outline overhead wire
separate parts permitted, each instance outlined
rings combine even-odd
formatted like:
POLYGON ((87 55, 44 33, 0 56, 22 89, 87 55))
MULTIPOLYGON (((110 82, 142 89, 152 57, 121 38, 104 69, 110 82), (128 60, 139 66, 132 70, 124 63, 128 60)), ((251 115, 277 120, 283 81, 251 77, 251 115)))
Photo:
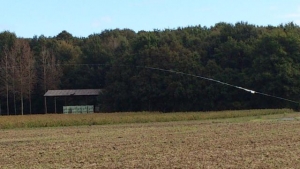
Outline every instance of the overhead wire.
MULTIPOLYGON (((114 65, 114 67, 131 67, 142 68, 152 70, 160 71, 178 74, 192 77, 199 78, 221 84, 227 86, 231 87, 248 92, 252 94, 257 94, 262 95, 267 97, 271 97, 277 99, 283 100, 289 102, 300 104, 300 102, 293 100, 265 93, 257 91, 239 86, 238 86, 228 83, 211 78, 206 77, 198 75, 190 74, 191 73, 186 73, 179 71, 175 71, 175 70, 159 68, 155 67, 145 66, 139 66, 121 65, 114 65)), ((56 66, 110 66, 107 64, 53 64, 56 66)), ((50 66, 49 64, 48 66, 50 66)))
MULTIPOLYGON (((294 103, 300 104, 300 102, 299 102, 289 99, 277 96, 272 95, 257 91, 253 90, 238 86, 224 82, 211 78, 206 77, 192 74, 182 72, 178 71, 171 70, 158 68, 152 67, 144 66, 144 68, 154 70, 163 71, 173 73, 189 76, 199 78, 210 81, 218 83, 224 85, 232 87, 248 92, 252 94, 257 94, 282 100, 294 103)), ((140 67, 142 66, 138 66, 136 67, 140 67)))

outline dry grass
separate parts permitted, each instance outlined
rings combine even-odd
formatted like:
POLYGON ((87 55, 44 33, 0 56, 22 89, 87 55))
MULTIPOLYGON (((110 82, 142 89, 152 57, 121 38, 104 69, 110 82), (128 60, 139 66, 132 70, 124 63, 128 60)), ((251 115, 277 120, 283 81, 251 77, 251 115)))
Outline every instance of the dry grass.
POLYGON ((12 129, 0 130, 0 168, 120 168, 298 168, 300 165, 300 127, 299 114, 287 115, 295 120, 288 121, 280 120, 283 115, 264 116, 246 119, 240 118, 243 122, 239 121, 231 122, 232 119, 198 121, 147 123, 92 126, 44 128, 24 129, 12 129))
POLYGON ((126 113, 106 113, 84 114, 57 114, 37 115, 15 116, 0 116, 0 129, 24 128, 43 127, 75 126, 86 125, 98 125, 113 124, 136 123, 163 122, 176 121, 204 120, 211 119, 215 119, 234 118, 243 117, 258 116, 274 114, 288 114, 294 112, 289 109, 266 109, 264 110, 250 110, 232 111, 210 112, 194 112, 170 113, 148 112, 142 112, 134 113, 130 112, 126 113))

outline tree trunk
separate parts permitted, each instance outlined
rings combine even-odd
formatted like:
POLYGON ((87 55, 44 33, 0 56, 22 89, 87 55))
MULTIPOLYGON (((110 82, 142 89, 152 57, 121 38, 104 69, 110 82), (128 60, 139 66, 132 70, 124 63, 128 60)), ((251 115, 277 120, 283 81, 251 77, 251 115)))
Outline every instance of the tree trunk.
POLYGON ((29 107, 30 111, 29 109, 30 114, 32 114, 32 104, 31 95, 29 95, 29 107))
POLYGON ((5 57, 6 61, 5 60, 6 64, 5 62, 6 66, 6 101, 7 103, 6 102, 7 106, 6 104, 7 108, 7 115, 9 115, 9 91, 8 76, 8 57, 6 53, 6 59, 5 57))
POLYGON ((17 112, 16 101, 16 95, 14 90, 13 94, 14 98, 14 113, 16 116, 17 112))
MULTIPOLYGON (((43 66, 43 81, 44 89, 44 93, 45 93, 47 89, 46 82, 46 69, 45 65, 44 65, 43 66)), ((45 114, 47 114, 47 104, 46 97, 44 100, 45 114)), ((43 64, 45 64, 45 62, 45 60, 43 60, 44 62, 43 64)), ((45 59, 46 58, 42 58, 44 59, 45 59)))
POLYGON ((9 92, 8 85, 7 83, 6 90, 6 101, 7 111, 7 115, 9 115, 9 92))
POLYGON ((21 97, 20 95, 21 99, 21 115, 25 114, 24 113, 23 100, 23 93, 21 91, 21 97))
POLYGON ((32 80, 32 74, 31 67, 31 63, 30 61, 29 68, 29 77, 28 82, 29 80, 28 88, 28 92, 29 106, 29 113, 32 114, 31 99, 31 94, 32 80))
MULTIPOLYGON (((16 115, 17 114, 16 101, 16 97, 15 84, 15 79, 13 79, 13 90, 14 104, 14 114, 16 115)), ((13 66, 13 74, 15 77, 15 69, 13 66)))

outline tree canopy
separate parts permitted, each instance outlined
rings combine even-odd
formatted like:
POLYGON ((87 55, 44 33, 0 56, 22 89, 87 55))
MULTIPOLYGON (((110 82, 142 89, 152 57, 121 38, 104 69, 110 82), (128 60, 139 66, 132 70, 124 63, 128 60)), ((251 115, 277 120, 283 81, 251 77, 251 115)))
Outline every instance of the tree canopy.
POLYGON ((232 24, 220 22, 208 28, 200 25, 171 29, 135 32, 129 29, 121 29, 107 30, 85 37, 75 37, 65 30, 54 37, 35 36, 28 39, 19 38, 13 33, 6 31, 0 33, 0 94, 2 114, 44 113, 43 95, 46 90, 53 89, 69 89, 102 88, 105 92, 97 98, 102 112, 129 111, 160 111, 164 112, 179 111, 201 111, 235 109, 240 109, 297 107, 297 104, 263 95, 249 93, 242 90, 196 77, 197 76, 215 79, 219 81, 275 96, 297 101, 300 99, 300 27, 293 23, 289 23, 276 26, 258 26, 242 22, 232 24))

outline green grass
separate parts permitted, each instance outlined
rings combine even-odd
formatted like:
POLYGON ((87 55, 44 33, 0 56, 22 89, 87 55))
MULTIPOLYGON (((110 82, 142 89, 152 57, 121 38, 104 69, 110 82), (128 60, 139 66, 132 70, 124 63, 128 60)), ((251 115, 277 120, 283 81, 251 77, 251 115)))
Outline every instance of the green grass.
POLYGON ((82 125, 98 125, 113 124, 136 123, 163 122, 176 121, 202 120, 223 119, 232 118, 255 117, 261 117, 267 115, 281 114, 285 116, 294 112, 290 109, 263 109, 261 110, 251 110, 229 111, 207 112, 185 112, 171 113, 149 112, 137 112, 115 113, 105 113, 83 114, 57 114, 35 115, 13 116, 0 116, 0 129, 24 128, 45 127, 77 126, 82 125))

